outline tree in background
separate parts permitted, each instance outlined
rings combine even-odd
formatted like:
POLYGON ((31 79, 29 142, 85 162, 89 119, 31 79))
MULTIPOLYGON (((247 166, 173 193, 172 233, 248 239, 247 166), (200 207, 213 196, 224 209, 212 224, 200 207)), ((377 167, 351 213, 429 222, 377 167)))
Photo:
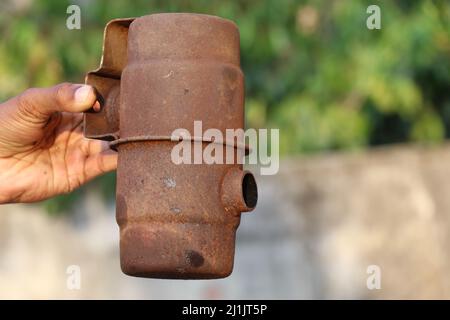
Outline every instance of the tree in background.
MULTIPOLYGON (((0 99, 5 99, 33 86, 46 86, 63 81, 82 82, 85 72, 97 68, 101 53, 103 27, 112 18, 138 16, 160 12, 194 12, 218 15, 236 21, 241 33, 242 65, 246 78, 246 96, 247 126, 280 128, 280 151, 285 155, 326 150, 362 148, 366 146, 413 141, 424 143, 438 143, 450 136, 450 2, 445 0, 350 1, 328 0, 248 0, 226 1, 203 0, 187 1, 121 1, 93 0, 89 1, 5 0, 0 5, 0 27, 2 38, 0 45, 0 99), (68 4, 79 4, 82 12, 82 30, 68 30, 65 26, 68 4), (383 21, 381 30, 368 30, 366 26, 367 8, 371 4, 379 4, 383 21)), ((107 193, 111 194, 111 176, 104 178, 107 193)), ((74 200, 74 196, 61 198, 74 200)))

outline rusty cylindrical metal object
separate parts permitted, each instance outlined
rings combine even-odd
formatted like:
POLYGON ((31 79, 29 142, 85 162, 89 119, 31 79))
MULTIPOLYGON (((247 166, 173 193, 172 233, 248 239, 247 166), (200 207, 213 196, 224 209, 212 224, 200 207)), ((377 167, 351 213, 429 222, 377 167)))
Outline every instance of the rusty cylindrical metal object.
MULTIPOLYGON (((118 151, 117 188, 116 192, 117 220, 120 227, 120 250, 122 271, 128 275, 161 278, 201 279, 226 277, 233 269, 236 230, 240 222, 240 213, 255 208, 257 197, 256 183, 252 174, 242 170, 241 164, 175 164, 171 158, 171 151, 178 142, 170 139, 174 130, 182 127, 194 133, 194 121, 202 121, 203 130, 215 127, 225 134, 226 129, 242 129, 244 125, 244 85, 240 62, 239 32, 235 24, 227 20, 212 16, 195 14, 170 13, 150 15, 138 18, 113 20, 106 26, 102 62, 99 69, 88 74, 86 82, 96 88, 104 99, 104 106, 98 114, 91 111, 85 114, 84 128, 86 137, 111 141, 111 145, 118 151)), ((204 140, 200 142, 203 149, 209 144, 204 140)), ((226 150, 224 141, 214 141, 222 144, 226 150)))

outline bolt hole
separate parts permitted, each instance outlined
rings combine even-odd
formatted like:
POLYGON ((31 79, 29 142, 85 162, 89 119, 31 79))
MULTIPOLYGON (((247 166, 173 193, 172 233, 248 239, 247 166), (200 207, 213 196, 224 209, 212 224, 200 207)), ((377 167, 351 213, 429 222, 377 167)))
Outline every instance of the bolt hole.
POLYGON ((257 187, 256 182, 254 176, 250 173, 246 173, 243 178, 242 183, 242 188, 243 196, 245 203, 248 208, 254 208, 256 205, 258 197, 257 187))

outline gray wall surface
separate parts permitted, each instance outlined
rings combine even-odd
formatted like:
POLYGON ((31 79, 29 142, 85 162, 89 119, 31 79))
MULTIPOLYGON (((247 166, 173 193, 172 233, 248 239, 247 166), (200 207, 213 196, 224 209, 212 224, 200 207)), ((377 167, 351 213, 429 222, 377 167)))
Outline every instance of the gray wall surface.
POLYGON ((419 298, 450 298, 450 231, 450 146, 423 148, 412 146, 396 146, 351 154, 327 154, 282 160, 278 175, 257 177, 259 185, 259 203, 255 212, 243 214, 237 237, 235 268, 231 277, 221 280, 190 281, 132 278, 122 274, 119 267, 118 232, 114 215, 114 204, 104 202, 95 189, 89 190, 84 198, 77 204, 73 213, 62 217, 50 217, 38 205, 0 205, 0 298, 20 298, 177 299, 250 299, 419 298), (79 265, 81 272, 81 290, 68 290, 66 269, 71 265, 79 265), (371 265, 379 266, 381 273, 381 290, 368 290, 366 283, 369 276, 366 269, 371 265))

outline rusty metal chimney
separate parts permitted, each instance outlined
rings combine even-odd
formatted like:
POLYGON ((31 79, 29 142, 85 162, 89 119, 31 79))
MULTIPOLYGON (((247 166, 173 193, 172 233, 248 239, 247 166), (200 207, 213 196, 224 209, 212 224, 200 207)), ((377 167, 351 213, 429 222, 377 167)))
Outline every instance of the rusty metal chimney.
MULTIPOLYGON (((215 127, 225 134, 226 129, 242 129, 244 125, 244 82, 240 64, 239 31, 233 22, 213 16, 194 14, 168 13, 151 15, 133 19, 120 19, 109 22, 105 28, 103 54, 100 68, 87 74, 86 83, 95 86, 103 100, 103 109, 97 113, 90 111, 85 114, 84 133, 87 138, 107 140, 118 153, 117 186, 116 194, 117 220, 120 227, 120 251, 122 271, 128 275, 159 278, 201 279, 226 277, 232 272, 233 266, 236 230, 240 222, 240 212, 250 211, 255 207, 257 199, 256 183, 252 173, 242 170, 241 164, 175 164, 171 159, 171 151, 178 142, 171 139, 174 129, 185 128, 193 133, 195 121, 202 121, 203 130, 215 127)), ((211 141, 202 137, 192 137, 187 143, 199 142, 204 149, 211 141)), ((212 141, 221 145, 225 149, 230 147, 230 141, 212 141)), ((233 142, 231 148, 238 149, 243 147, 233 142)))

